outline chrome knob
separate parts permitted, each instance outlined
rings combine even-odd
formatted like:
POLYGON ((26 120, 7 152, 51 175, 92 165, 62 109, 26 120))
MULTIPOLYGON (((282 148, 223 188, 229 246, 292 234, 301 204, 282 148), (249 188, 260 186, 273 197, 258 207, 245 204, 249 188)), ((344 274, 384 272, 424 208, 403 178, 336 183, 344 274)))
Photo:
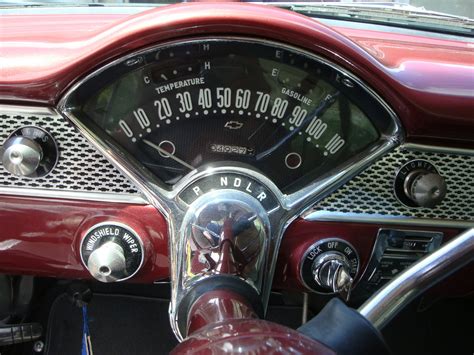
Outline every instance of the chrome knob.
POLYGON ((145 252, 142 240, 135 231, 128 226, 119 222, 109 221, 97 224, 87 231, 81 242, 80 251, 81 258, 83 263, 94 278, 102 282, 116 282, 123 281, 132 277, 141 269, 144 261, 145 252))
POLYGON ((312 270, 314 279, 318 285, 334 293, 338 293, 346 301, 350 298, 350 293, 354 280, 350 273, 351 272, 349 260, 344 256, 338 253, 332 252, 328 252, 319 256, 313 263, 312 270))
POLYGON ((102 282, 113 282, 122 279, 126 276, 126 260, 123 248, 118 244, 112 241, 108 241, 90 254, 87 264, 88 269, 94 278, 102 282))
POLYGON ((41 146, 35 140, 22 136, 17 136, 9 138, 4 144, 3 149, 2 162, 5 169, 14 175, 27 177, 35 173, 38 168, 43 156, 43 151, 41 146))
POLYGON ((405 193, 417 206, 431 208, 441 203, 446 195, 447 191, 446 183, 443 177, 436 173, 422 170, 416 170, 407 175, 404 184, 404 189, 405 193))

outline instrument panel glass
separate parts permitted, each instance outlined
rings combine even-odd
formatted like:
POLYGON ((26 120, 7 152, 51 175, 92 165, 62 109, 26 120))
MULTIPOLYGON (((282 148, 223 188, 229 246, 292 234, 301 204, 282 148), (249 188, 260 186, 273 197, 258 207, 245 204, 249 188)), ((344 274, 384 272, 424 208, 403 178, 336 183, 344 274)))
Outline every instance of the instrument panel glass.
POLYGON ((240 165, 259 171, 268 177, 285 193, 291 193, 334 170, 337 166, 374 145, 381 137, 374 120, 382 121, 390 114, 358 80, 326 61, 291 48, 279 46, 270 42, 236 39, 203 39, 165 45, 147 50, 109 65, 79 86, 71 97, 70 106, 76 117, 97 134, 103 135, 120 147, 121 152, 130 156, 152 172, 170 189, 192 170, 204 166, 240 165))

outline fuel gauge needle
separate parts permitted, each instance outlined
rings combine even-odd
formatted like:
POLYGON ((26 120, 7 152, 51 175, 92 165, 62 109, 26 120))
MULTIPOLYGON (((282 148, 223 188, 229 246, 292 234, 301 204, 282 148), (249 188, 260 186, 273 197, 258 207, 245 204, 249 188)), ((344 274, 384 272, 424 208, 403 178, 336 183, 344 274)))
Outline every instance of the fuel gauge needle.
POLYGON ((181 159, 170 153, 169 152, 150 141, 145 139, 141 140, 149 146, 153 148, 159 152, 163 155, 170 158, 178 163, 191 170, 194 170, 195 168, 181 159))

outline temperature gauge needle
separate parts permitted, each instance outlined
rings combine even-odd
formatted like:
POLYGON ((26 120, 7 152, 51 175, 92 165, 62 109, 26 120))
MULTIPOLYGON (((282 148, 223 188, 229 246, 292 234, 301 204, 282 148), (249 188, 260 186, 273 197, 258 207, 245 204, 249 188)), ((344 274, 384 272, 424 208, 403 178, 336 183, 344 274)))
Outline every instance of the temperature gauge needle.
POLYGON ((191 170, 194 170, 195 168, 181 159, 170 153, 169 152, 150 141, 143 138, 143 142, 154 149, 161 153, 163 156, 168 157, 187 168, 191 170))

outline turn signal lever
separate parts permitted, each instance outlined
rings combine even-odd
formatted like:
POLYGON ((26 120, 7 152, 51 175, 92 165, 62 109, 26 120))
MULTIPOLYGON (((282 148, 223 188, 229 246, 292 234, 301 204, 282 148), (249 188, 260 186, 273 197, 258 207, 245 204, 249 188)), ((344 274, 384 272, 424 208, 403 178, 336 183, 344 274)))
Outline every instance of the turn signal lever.
POLYGON ((414 299, 430 287, 441 281, 470 262, 474 261, 474 228, 471 228, 450 241, 439 249, 429 254, 407 269, 382 288, 359 308, 359 312, 378 329, 382 329, 389 321, 414 299))

